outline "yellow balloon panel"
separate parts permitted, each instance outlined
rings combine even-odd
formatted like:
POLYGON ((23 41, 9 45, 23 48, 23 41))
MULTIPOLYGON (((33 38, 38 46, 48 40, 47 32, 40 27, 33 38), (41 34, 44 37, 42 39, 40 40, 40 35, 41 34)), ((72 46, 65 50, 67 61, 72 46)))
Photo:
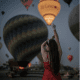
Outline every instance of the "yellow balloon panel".
POLYGON ((56 1, 42 1, 44 2, 40 2, 38 5, 38 9, 41 15, 44 16, 46 14, 52 14, 56 16, 57 16, 60 10, 60 3, 56 1))

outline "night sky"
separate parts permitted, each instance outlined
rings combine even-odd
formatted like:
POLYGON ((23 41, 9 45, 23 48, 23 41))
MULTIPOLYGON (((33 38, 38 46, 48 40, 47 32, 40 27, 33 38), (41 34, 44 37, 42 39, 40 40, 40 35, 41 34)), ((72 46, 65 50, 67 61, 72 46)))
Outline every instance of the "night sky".
MULTIPOLYGON (((61 4, 61 8, 60 12, 53 22, 56 26, 57 34, 58 32, 59 39, 63 54, 62 55, 61 59, 61 63, 66 66, 67 65, 71 66, 72 67, 79 67, 79 46, 80 42, 74 37, 70 30, 68 21, 70 12, 71 12, 73 8, 77 6, 79 3, 79 1, 77 0, 73 0, 71 3, 70 8, 63 0, 59 0, 60 4, 61 4), (70 55, 68 54, 73 55, 73 60, 70 62, 67 58, 67 56, 70 55), (68 49, 68 47, 71 47, 71 50, 68 49)), ((0 50, 0 64, 1 66, 3 62, 4 64, 7 60, 8 62, 8 59, 13 58, 11 54, 9 53, 8 49, 7 49, 3 39, 3 29, 7 21, 13 17, 19 15, 24 14, 28 15, 26 14, 32 15, 42 20, 46 25, 48 29, 48 38, 50 39, 54 34, 52 29, 51 26, 47 26, 47 25, 43 18, 40 14, 38 10, 38 6, 39 0, 34 0, 31 5, 28 9, 28 11, 25 7, 21 2, 20 0, 0 0, 0 37, 1 37, 0 41, 2 44, 2 48, 0 50), (8 54, 9 56, 9 58, 6 57, 5 54, 8 54)), ((38 64, 38 60, 36 56, 31 62, 33 65, 36 61, 38 64)))

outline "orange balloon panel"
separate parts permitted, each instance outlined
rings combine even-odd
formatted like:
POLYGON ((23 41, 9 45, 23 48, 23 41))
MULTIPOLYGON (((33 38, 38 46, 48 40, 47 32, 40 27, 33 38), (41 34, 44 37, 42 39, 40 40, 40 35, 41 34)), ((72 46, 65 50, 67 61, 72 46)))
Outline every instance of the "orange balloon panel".
POLYGON ((72 61, 73 57, 72 55, 68 55, 67 57, 69 61, 72 61))
POLYGON ((40 3, 38 5, 38 9, 40 13, 41 14, 48 25, 52 25, 51 24, 60 11, 60 3, 56 0, 46 0, 44 1, 40 1, 40 3))
POLYGON ((51 24, 55 18, 55 16, 51 15, 46 15, 45 14, 44 19, 48 25, 52 25, 51 24))

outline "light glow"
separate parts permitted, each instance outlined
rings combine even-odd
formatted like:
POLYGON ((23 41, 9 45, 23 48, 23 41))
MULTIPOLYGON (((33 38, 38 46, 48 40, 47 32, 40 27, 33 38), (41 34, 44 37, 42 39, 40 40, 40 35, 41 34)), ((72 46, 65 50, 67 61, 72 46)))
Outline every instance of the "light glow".
POLYGON ((31 63, 28 63, 28 67, 31 67, 31 63))
POLYGON ((19 69, 24 69, 24 67, 19 66, 19 69))
POLYGON ((55 18, 53 15, 48 15, 44 16, 44 19, 48 25, 52 25, 51 24, 55 18))

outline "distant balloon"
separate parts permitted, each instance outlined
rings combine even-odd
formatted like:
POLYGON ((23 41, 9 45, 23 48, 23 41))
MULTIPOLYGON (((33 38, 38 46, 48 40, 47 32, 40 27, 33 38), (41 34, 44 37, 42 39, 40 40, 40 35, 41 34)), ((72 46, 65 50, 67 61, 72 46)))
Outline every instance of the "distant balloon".
POLYGON ((2 47, 2 43, 0 41, 0 50, 2 47))
POLYGON ((5 13, 4 11, 1 12, 3 16, 5 13))
POLYGON ((66 2, 69 6, 70 8, 70 2, 71 4, 72 0, 64 0, 62 1, 66 2))
POLYGON ((9 57, 8 53, 7 55, 6 53, 6 57, 9 57))
POLYGON ((34 7, 34 4, 31 5, 34 7))
POLYGON ((80 4, 78 4, 78 5, 74 7, 72 11, 70 12, 69 19, 68 21, 70 30, 74 37, 79 41, 79 37, 80 39, 79 34, 79 8, 80 4))
POLYGON ((68 47, 69 50, 71 50, 71 47, 68 47))
POLYGON ((26 7, 27 10, 31 4, 32 4, 33 0, 20 0, 22 4, 26 7))
POLYGON ((68 55, 67 57, 70 62, 72 61, 73 57, 72 55, 68 55))

